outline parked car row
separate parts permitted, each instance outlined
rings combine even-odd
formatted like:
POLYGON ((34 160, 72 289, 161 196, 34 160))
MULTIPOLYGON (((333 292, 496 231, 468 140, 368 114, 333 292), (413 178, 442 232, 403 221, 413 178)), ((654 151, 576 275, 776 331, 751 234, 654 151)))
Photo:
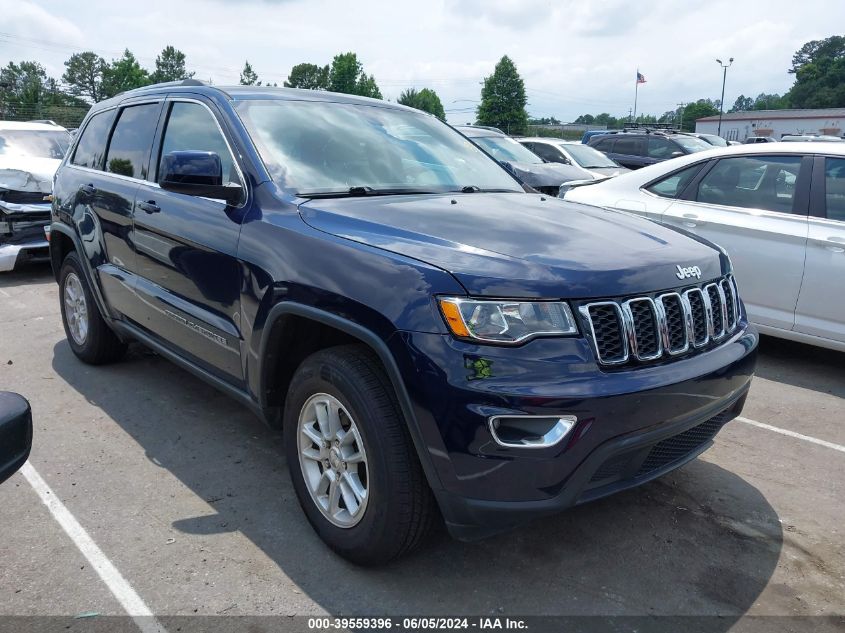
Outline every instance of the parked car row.
POLYGON ((838 143, 765 143, 718 149, 685 156, 594 185, 573 187, 562 194, 566 200, 631 212, 700 235, 722 246, 731 256, 751 320, 763 333, 845 351, 845 146, 838 143))

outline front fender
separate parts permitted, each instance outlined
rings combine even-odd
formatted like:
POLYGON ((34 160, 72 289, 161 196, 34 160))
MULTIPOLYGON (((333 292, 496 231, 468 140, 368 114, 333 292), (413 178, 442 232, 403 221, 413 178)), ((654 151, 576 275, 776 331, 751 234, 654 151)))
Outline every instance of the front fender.
POLYGON ((100 313, 104 320, 111 323, 113 319, 108 309, 95 273, 96 263, 99 259, 96 253, 92 253, 85 249, 83 242, 77 233, 65 223, 53 221, 50 226, 51 239, 49 245, 51 264, 55 278, 59 282, 59 274, 65 253, 59 251, 58 242, 54 237, 60 234, 70 240, 80 260, 83 273, 91 290, 100 313))
POLYGON ((310 306, 290 301, 284 301, 273 306, 268 313, 265 326, 262 331, 258 357, 258 375, 260 379, 259 395, 266 394, 269 385, 265 384, 268 373, 263 365, 268 356, 272 326, 278 319, 291 315, 313 320, 341 331, 368 346, 379 358, 392 385, 428 482, 433 490, 442 490, 442 485, 431 459, 408 392, 396 362, 385 340, 367 328, 335 314, 310 306))

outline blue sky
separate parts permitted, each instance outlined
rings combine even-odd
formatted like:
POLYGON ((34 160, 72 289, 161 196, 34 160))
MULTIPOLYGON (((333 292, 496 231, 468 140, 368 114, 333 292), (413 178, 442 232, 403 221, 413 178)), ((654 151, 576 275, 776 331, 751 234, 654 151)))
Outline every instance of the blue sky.
POLYGON ((572 120, 582 113, 626 114, 633 103, 635 73, 638 67, 648 81, 640 88, 638 111, 660 114, 682 102, 704 97, 718 99, 721 88, 721 71, 714 59, 736 58, 729 72, 725 101, 730 106, 740 93, 785 92, 793 81, 787 73, 793 53, 806 41, 836 34, 835 25, 845 24, 845 3, 815 0, 791 1, 710 0, 700 3, 659 0, 589 2, 585 0, 431 0, 424 2, 358 0, 354 3, 326 0, 148 0, 144 3, 97 0, 83 2, 0 0, 0 63, 36 58, 55 76, 61 75, 64 61, 73 51, 94 50, 109 60, 128 47, 150 68, 162 47, 171 44, 184 51, 197 77, 220 84, 235 83, 247 58, 264 81, 282 83, 293 65, 304 61, 325 64, 338 52, 355 51, 387 97, 395 100, 403 89, 429 87, 439 93, 452 123, 470 122, 482 81, 503 54, 511 55, 526 83, 530 115, 572 120))

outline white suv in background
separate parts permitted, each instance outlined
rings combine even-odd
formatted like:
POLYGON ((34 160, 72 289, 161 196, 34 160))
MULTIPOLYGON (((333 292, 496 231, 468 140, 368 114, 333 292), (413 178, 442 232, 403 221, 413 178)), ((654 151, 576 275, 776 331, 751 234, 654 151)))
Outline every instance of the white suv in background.
POLYGON ((566 200, 631 212, 696 233, 724 247, 731 258, 750 318, 763 333, 830 348, 845 351, 845 143, 767 143, 716 149, 670 160, 596 184, 583 183, 561 193, 566 200))

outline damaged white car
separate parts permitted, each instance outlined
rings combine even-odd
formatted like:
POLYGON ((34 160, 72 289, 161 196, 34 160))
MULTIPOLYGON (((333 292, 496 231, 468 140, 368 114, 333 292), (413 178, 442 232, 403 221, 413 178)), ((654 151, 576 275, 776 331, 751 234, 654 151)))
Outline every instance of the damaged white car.
POLYGON ((0 272, 12 270, 15 265, 24 261, 49 260, 49 255, 45 232, 50 220, 50 206, 53 176, 70 144, 71 137, 65 128, 49 123, 32 123, 0 121, 0 272))

